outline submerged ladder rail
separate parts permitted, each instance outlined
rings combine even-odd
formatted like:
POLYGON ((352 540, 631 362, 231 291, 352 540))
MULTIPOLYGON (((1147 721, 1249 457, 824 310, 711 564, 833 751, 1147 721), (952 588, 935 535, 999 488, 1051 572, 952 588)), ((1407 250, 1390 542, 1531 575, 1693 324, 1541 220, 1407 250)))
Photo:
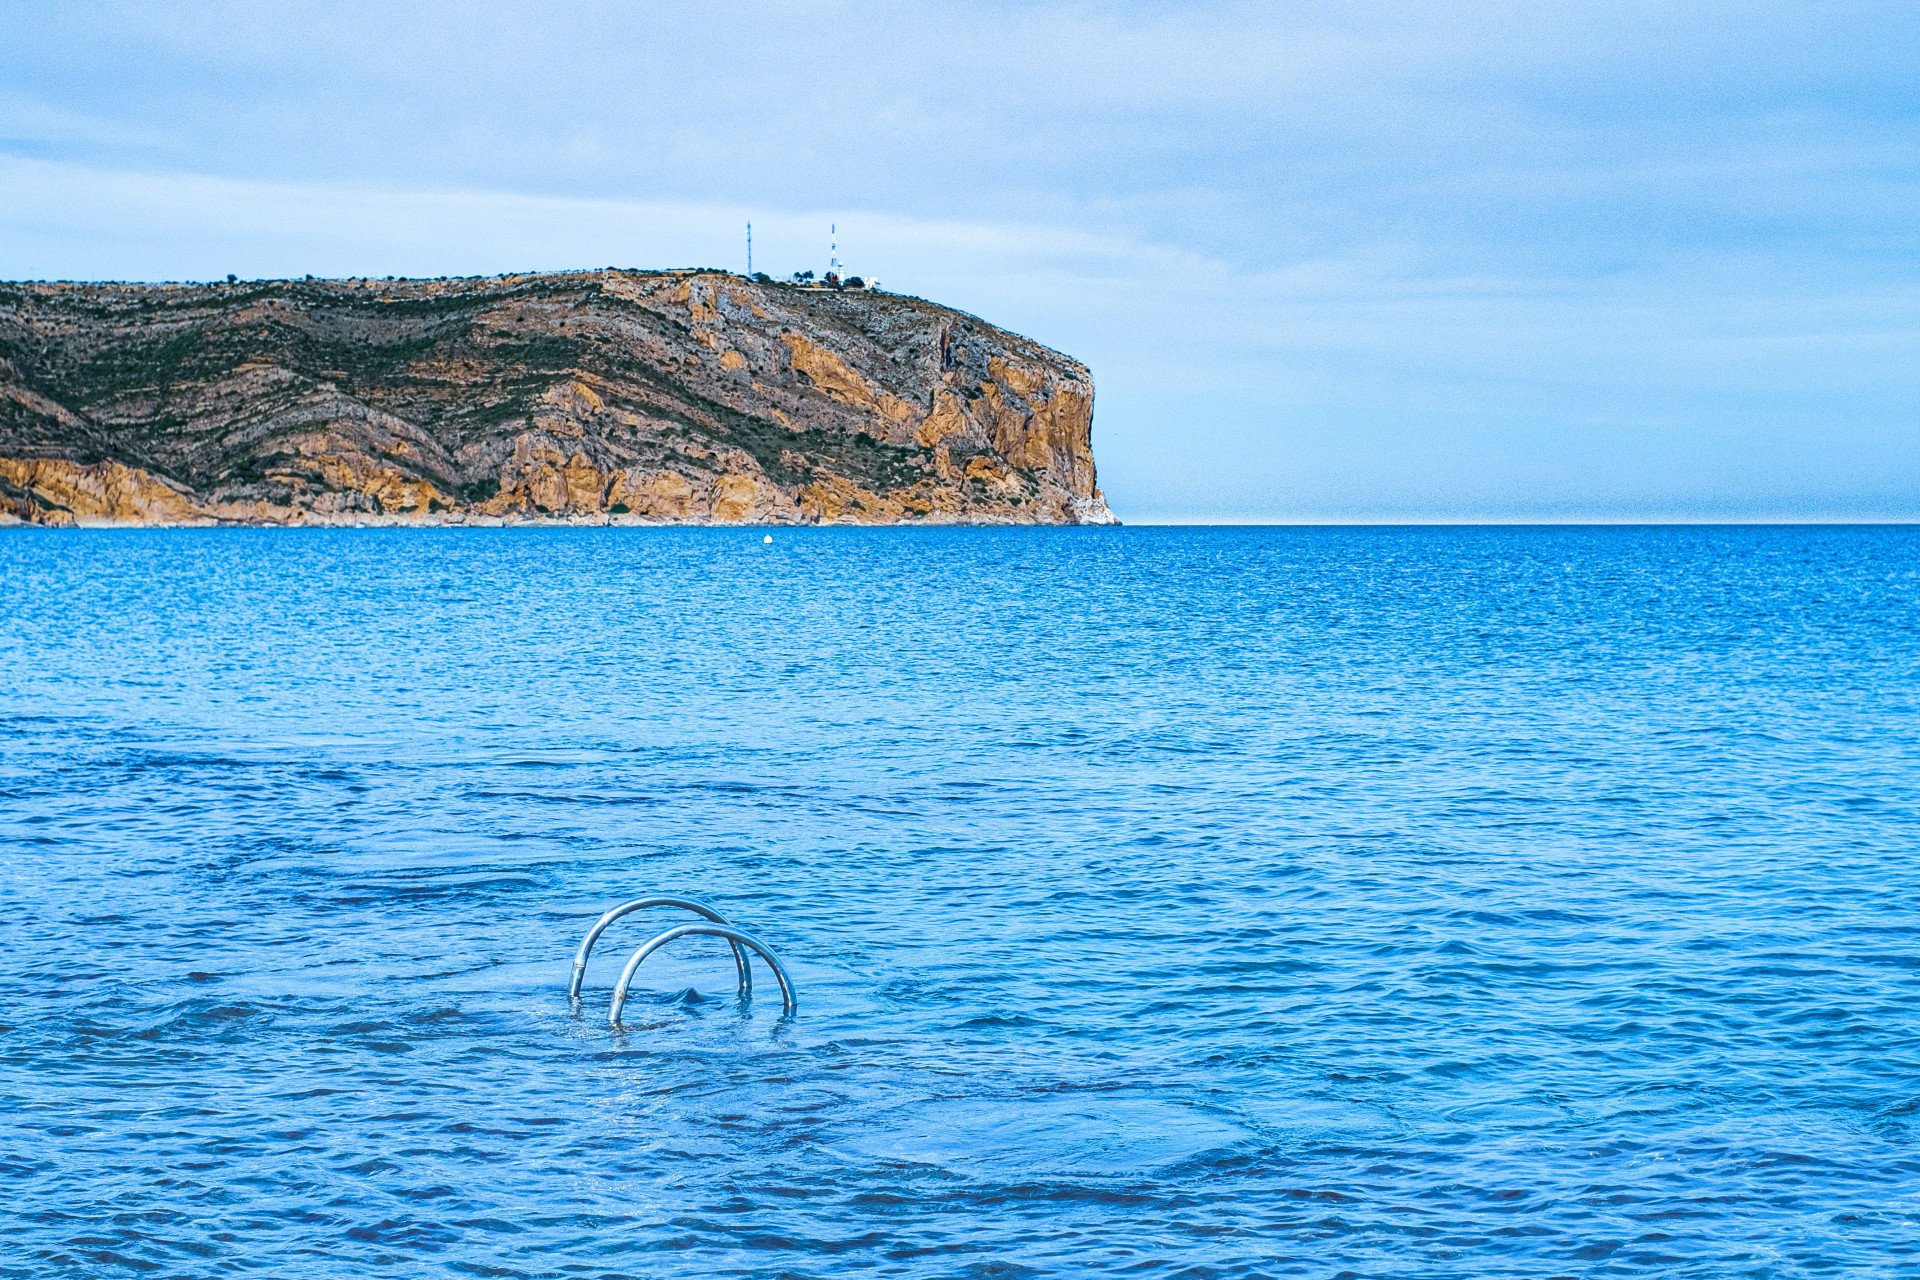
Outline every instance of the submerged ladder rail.
MULTIPOLYGON (((623 903, 602 915, 584 938, 574 958, 568 991, 569 1001, 579 999, 588 959, 596 941, 614 921, 629 913, 656 906, 668 906, 690 911, 719 926, 731 928, 730 922, 712 906, 694 899, 671 895, 650 895, 623 903)), ((751 996, 752 984, 748 959, 741 941, 728 937, 737 969, 739 994, 743 997, 751 996)), ((786 991, 785 976, 764 950, 768 956, 786 991)), ((624 991, 626 981, 623 975, 620 990, 624 991)))
POLYGON ((676 925, 638 947, 616 982, 608 1021, 610 1026, 621 1026, 621 1014, 628 997, 629 986, 637 970, 650 954, 678 938, 688 936, 712 936, 726 939, 734 945, 736 953, 743 945, 758 953, 772 970, 783 995, 783 1015, 792 1015, 797 1007, 792 985, 782 965, 769 946, 754 935, 722 923, 676 925))

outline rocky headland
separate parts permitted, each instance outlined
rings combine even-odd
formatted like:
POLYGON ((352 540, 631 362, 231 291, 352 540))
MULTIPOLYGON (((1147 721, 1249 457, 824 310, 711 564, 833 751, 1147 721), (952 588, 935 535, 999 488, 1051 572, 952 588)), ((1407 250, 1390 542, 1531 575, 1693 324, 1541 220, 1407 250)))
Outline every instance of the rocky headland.
POLYGON ((873 291, 807 288, 713 271, 612 270, 474 278, 303 280, 201 284, 0 283, 0 523, 209 525, 513 524, 1112 524, 1096 482, 1091 443, 1093 384, 1085 365, 973 317, 914 298, 873 291))

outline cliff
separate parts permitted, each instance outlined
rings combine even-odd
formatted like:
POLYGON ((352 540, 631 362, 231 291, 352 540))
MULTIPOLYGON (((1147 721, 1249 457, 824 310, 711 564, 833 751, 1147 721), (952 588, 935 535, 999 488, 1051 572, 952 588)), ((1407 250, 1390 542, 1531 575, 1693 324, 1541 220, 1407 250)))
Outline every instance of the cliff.
POLYGON ((913 298, 877 292, 812 290, 713 272, 608 271, 436 280, 303 280, 198 285, 0 284, 0 522, 181 524, 634 523, 1070 524, 1114 522, 1094 481, 1091 375, 1080 363, 975 318, 913 298))

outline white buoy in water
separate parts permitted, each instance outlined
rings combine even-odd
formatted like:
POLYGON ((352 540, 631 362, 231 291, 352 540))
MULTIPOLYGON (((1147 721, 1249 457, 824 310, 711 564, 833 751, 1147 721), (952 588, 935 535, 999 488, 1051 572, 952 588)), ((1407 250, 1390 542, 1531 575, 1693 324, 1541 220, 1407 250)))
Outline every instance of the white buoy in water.
POLYGON ((773 541, 771 535, 766 535, 764 538, 764 544, 770 545, 773 541))

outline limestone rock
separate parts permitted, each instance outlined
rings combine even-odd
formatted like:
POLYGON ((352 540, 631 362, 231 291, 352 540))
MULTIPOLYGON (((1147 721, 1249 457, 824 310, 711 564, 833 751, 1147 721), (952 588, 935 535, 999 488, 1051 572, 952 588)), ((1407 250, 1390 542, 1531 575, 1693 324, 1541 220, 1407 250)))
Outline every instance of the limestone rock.
POLYGON ((1114 523, 1096 483, 1091 441, 1093 381, 1080 363, 972 317, 912 297, 762 283, 726 273, 607 271, 442 280, 303 280, 200 285, 0 284, 0 524, 713 523, 1114 523))

